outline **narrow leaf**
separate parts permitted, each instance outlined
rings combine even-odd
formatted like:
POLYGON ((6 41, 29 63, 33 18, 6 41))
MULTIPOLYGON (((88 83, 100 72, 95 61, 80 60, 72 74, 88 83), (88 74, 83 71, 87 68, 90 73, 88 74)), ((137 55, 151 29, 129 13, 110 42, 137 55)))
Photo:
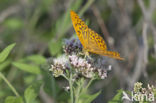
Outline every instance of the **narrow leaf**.
POLYGON ((112 100, 107 103, 123 103, 122 98, 123 94, 122 96, 123 90, 118 90, 118 93, 114 96, 112 100))
POLYGON ((16 44, 14 43, 10 45, 5 48, 0 54, 0 63, 4 61, 8 56, 10 52, 16 44))
POLYGON ((40 73, 40 68, 37 66, 29 64, 18 62, 13 62, 13 65, 22 70, 30 73, 36 74, 40 74, 41 72, 40 73))
POLYGON ((0 71, 4 70, 6 67, 10 65, 11 61, 12 60, 8 60, 7 58, 7 60, 1 63, 0 64, 0 71))
POLYGON ((83 102, 86 103, 90 103, 102 92, 100 91, 92 95, 88 95, 90 96, 83 102))
POLYGON ((35 62, 37 64, 42 64, 46 62, 46 59, 41 55, 32 55, 30 56, 29 56, 25 59, 35 62))

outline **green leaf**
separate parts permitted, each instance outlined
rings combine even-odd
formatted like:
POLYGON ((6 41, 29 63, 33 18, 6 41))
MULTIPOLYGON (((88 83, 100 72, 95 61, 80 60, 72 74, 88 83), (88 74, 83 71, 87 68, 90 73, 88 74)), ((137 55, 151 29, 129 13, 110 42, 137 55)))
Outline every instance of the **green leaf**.
POLYGON ((71 9, 75 11, 77 11, 79 9, 83 2, 83 0, 78 0, 74 2, 72 6, 71 4, 71 9))
POLYGON ((16 18, 13 18, 6 20, 4 23, 5 26, 11 29, 18 29, 23 26, 23 24, 22 20, 16 18))
POLYGON ((24 96, 26 103, 34 103, 36 98, 37 97, 40 90, 41 82, 40 81, 35 83, 34 83, 25 90, 24 95, 24 96))
POLYGON ((39 67, 31 64, 28 64, 20 62, 13 62, 12 64, 18 68, 24 71, 35 74, 40 74, 41 72, 39 67))
POLYGON ((1 63, 0 64, 0 71, 4 70, 11 62, 11 60, 7 60, 1 63))
POLYGON ((61 90, 56 81, 55 82, 55 78, 52 76, 54 75, 52 75, 46 71, 44 71, 42 72, 43 76, 44 86, 44 91, 49 95, 57 99, 57 96, 58 98, 60 91, 61 93, 61 90))
POLYGON ((8 56, 10 52, 16 44, 14 43, 12 44, 11 44, 4 49, 0 54, 0 63, 2 63, 8 56))
POLYGON ((22 97, 19 97, 9 96, 5 99, 5 103, 24 103, 22 97))
POLYGON ((27 85, 33 83, 36 78, 36 76, 34 75, 28 75, 30 76, 26 76, 24 79, 24 83, 27 85))
POLYGON ((112 100, 107 103, 123 103, 122 99, 123 93, 122 95, 123 91, 124 90, 118 90, 118 93, 114 96, 112 100))
POLYGON ((152 14, 152 20, 155 24, 156 22, 156 9, 152 14))
POLYGON ((86 97, 86 100, 83 102, 86 103, 90 103, 102 92, 100 91, 92 95, 89 95, 87 99, 86 97))
POLYGON ((56 40, 52 40, 51 43, 50 41, 48 46, 51 54, 51 55, 55 55, 59 54, 62 47, 61 42, 61 40, 55 41, 56 40))
POLYGON ((41 55, 32 55, 27 57, 26 58, 26 59, 34 62, 37 64, 41 64, 46 63, 46 59, 41 55))

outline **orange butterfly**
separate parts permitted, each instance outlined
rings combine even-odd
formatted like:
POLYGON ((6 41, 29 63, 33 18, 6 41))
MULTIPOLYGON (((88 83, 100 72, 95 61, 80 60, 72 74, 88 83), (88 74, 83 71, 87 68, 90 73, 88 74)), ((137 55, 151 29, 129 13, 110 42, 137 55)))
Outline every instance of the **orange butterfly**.
POLYGON ((70 14, 71 16, 72 22, 77 35, 78 35, 80 41, 83 46, 83 48, 85 51, 101 55, 110 57, 121 60, 124 60, 124 58, 121 58, 119 53, 117 52, 111 51, 107 51, 107 47, 105 42, 103 38, 98 34, 92 30, 83 22, 75 12, 71 10, 70 14))

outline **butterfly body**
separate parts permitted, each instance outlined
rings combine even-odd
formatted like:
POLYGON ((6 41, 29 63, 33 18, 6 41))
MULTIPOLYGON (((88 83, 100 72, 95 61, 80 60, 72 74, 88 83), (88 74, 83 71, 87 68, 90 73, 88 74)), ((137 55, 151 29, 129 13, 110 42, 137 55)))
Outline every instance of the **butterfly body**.
POLYGON ((80 41, 83 47, 84 51, 93 53, 105 56, 111 57, 117 59, 123 60, 123 58, 121 58, 119 53, 117 52, 112 51, 108 51, 107 48, 106 44, 103 38, 98 34, 94 31, 89 28, 85 23, 85 22, 81 20, 77 14, 73 11, 70 12, 70 13, 74 29, 75 29, 76 33, 77 34, 80 41))

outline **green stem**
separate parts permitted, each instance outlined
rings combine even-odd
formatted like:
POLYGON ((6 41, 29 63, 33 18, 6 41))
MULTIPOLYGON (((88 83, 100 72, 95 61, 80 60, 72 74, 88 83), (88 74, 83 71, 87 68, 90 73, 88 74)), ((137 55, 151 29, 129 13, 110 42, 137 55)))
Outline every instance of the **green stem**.
POLYGON ((78 99, 79 99, 80 92, 82 88, 84 83, 84 80, 83 81, 80 81, 80 84, 78 84, 78 89, 75 95, 75 103, 78 103, 78 99), (82 83, 83 82, 83 83, 82 83))
POLYGON ((79 96, 81 88, 78 88, 78 90, 75 97, 75 103, 78 103, 79 96))
POLYGON ((88 1, 85 5, 81 10, 80 13, 79 11, 80 16, 88 9, 95 0, 88 0, 88 1))
POLYGON ((7 84, 17 97, 19 97, 20 96, 13 86, 11 84, 0 71, 0 76, 7 84))
POLYGON ((88 88, 91 84, 95 78, 94 77, 92 78, 91 79, 87 85, 86 88, 87 90, 88 88))
POLYGON ((55 99, 57 95, 56 94, 56 82, 54 76, 52 76, 51 80, 52 92, 53 90, 52 94, 55 99))
POLYGON ((71 102, 71 103, 75 103, 74 102, 73 89, 72 74, 73 73, 70 73, 70 77, 69 82, 70 90, 71 102))
POLYGON ((63 74, 60 76, 62 76, 68 81, 70 80, 63 74))

